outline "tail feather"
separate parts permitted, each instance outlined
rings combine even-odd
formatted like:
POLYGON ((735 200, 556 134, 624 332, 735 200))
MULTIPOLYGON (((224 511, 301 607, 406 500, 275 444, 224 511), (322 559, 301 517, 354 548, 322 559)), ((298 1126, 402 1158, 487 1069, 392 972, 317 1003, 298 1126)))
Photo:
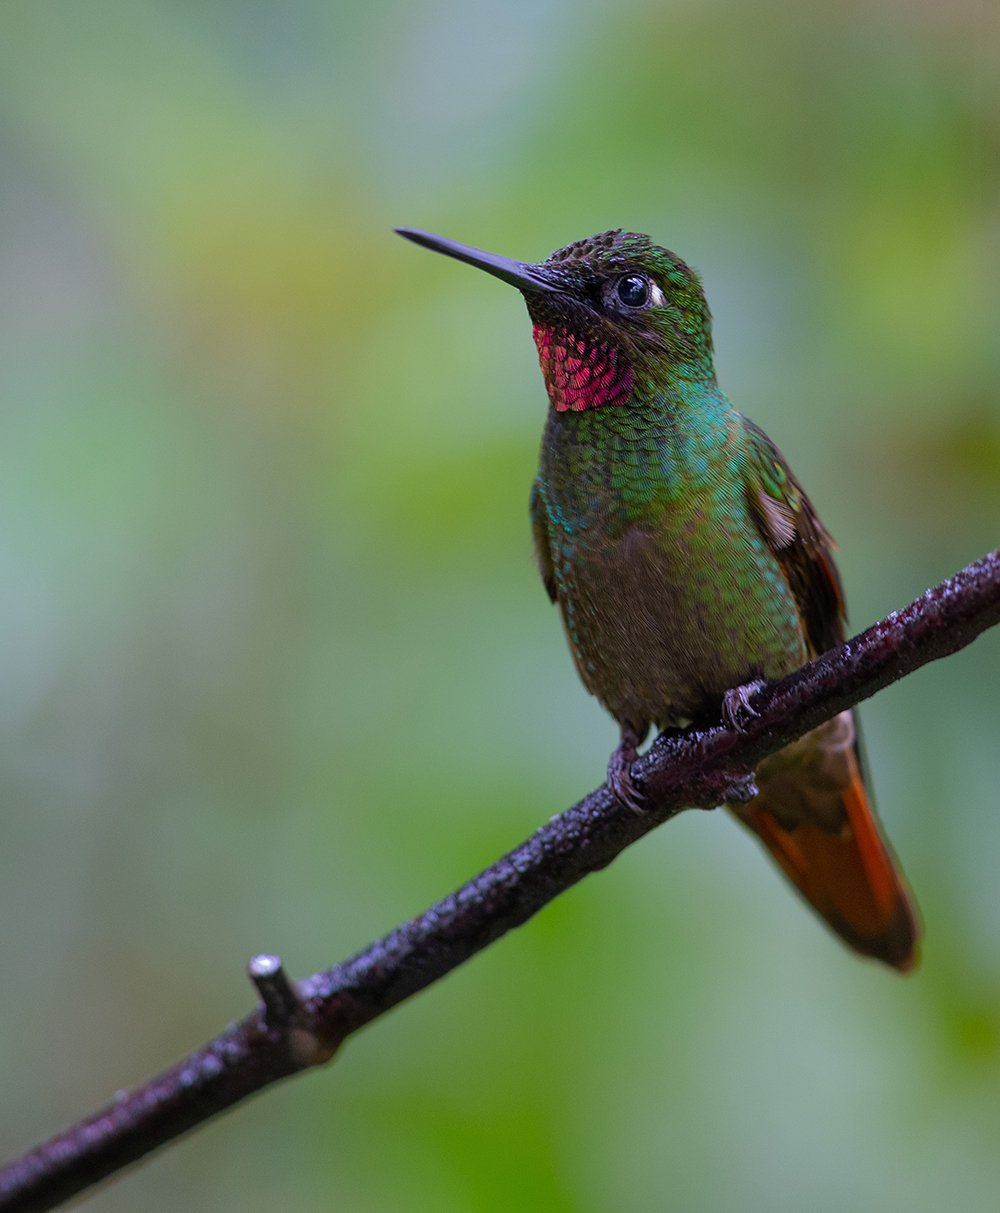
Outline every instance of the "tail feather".
POLYGON ((849 712, 836 723, 845 746, 818 730, 769 760, 758 772, 759 796, 736 811, 739 819, 758 836, 805 899, 851 947, 905 972, 914 966, 919 929, 916 914, 901 873, 882 834, 864 785, 849 712), (802 804, 812 805, 817 810, 803 814, 802 804))

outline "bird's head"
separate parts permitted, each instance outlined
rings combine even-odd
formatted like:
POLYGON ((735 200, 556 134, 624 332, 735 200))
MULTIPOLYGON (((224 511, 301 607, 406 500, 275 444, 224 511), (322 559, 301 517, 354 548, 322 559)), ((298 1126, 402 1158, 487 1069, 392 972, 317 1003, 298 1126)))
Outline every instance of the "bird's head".
POLYGON ((399 234, 423 246, 471 264, 520 289, 534 324, 534 335, 552 406, 559 411, 580 411, 624 404, 649 397, 675 377, 712 378, 711 318, 698 275, 675 254, 655 244, 645 235, 614 230, 571 243, 537 264, 514 261, 420 231, 400 227, 399 234))

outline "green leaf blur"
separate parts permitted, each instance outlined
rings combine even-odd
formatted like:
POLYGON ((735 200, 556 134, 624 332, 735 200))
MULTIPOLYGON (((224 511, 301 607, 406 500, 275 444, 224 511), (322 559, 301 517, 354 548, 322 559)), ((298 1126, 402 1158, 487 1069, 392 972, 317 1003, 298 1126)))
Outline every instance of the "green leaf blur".
MULTIPOLYGON (((712 306, 723 387, 780 444, 838 540, 854 624, 860 628, 996 544, 1000 497, 1000 9, 976 0, 688 2, 383 3, 6 0, 0 22, 0 1056, 0 1155, 24 1149, 167 1065, 252 1005, 244 960, 266 947, 300 975, 344 957, 458 884, 599 781, 617 730, 582 690, 532 563, 526 503, 546 404, 523 306, 509 289, 403 243, 390 228, 408 223, 525 260, 612 225, 647 231, 701 269, 712 306)), ((877 800, 927 921, 922 968, 907 980, 851 957, 798 902, 762 854, 723 814, 684 815, 450 978, 363 1033, 328 1070, 269 1092, 92 1197, 88 1210, 604 1211, 993 1211, 1000 1182, 1000 749, 997 742, 1000 638, 994 636, 889 690, 863 709, 877 800)))

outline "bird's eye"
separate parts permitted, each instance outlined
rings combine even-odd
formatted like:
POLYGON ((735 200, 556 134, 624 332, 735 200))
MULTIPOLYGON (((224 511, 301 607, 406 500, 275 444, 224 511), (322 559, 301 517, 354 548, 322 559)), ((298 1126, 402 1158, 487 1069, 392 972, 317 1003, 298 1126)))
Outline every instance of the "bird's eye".
POLYGON ((650 282, 644 275, 632 274, 620 279, 617 285, 617 297, 625 305, 631 308, 638 308, 643 306, 648 302, 650 295, 650 282))

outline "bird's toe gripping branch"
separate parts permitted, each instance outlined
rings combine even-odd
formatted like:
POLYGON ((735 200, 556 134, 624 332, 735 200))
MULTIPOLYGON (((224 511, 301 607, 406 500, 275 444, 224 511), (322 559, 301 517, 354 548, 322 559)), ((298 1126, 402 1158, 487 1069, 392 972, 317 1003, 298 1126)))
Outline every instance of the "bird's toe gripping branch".
POLYGON ((607 770, 607 782, 619 803, 633 812, 640 813, 644 812, 643 797, 636 787, 632 772, 632 767, 638 755, 638 747, 648 727, 640 731, 628 724, 622 724, 620 744, 611 754, 607 770))
POLYGON ((750 682, 727 690, 723 696, 721 709, 723 721, 727 726, 738 732, 744 731, 750 721, 759 715, 758 711, 752 706, 751 699, 766 686, 765 680, 757 678, 750 682))

